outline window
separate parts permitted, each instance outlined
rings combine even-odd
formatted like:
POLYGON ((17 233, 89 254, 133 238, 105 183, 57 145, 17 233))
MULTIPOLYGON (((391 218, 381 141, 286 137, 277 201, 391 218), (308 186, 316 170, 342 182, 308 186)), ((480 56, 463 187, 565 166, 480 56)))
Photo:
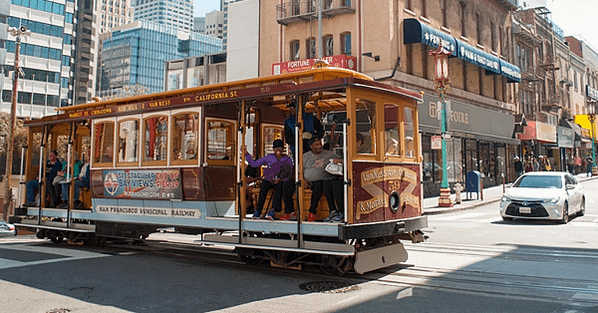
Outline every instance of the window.
POLYGON ((126 120, 118 122, 118 163, 129 163, 138 162, 139 148, 139 120, 126 120))
POLYGON ((493 22, 490 23, 491 37, 491 47, 492 51, 499 51, 497 50, 496 37, 496 32, 495 23, 493 22))
POLYGON ((325 0, 323 4, 323 9, 325 10, 332 9, 333 5, 333 0, 325 0))
POLYGON ((207 161, 210 163, 220 164, 218 163, 233 164, 233 159, 235 155, 234 136, 235 136, 234 132, 235 126, 233 122, 218 120, 209 120, 207 123, 207 161))
POLYGON ((385 155, 400 155, 399 134, 399 123, 398 125, 399 117, 399 111, 397 106, 393 104, 385 104, 384 109, 384 131, 385 155))
POLYGON ((460 4, 460 8, 459 15, 461 27, 461 34, 464 38, 465 37, 467 36, 466 29, 467 29, 466 24, 466 6, 464 2, 462 1, 458 4, 460 4))
POLYGON ((365 99, 356 99, 356 121, 357 126, 356 141, 356 152, 360 154, 376 154, 375 118, 376 116, 376 103, 365 99))
POLYGON ((342 49, 341 54, 350 55, 352 54, 352 51, 351 46, 352 48, 351 41, 351 34, 350 32, 346 32, 346 33, 341 34, 341 47, 342 49))
POLYGON ((427 0, 421 0, 422 9, 421 16, 426 17, 427 17, 427 0))
POLYGON ((479 45, 483 45, 484 44, 482 40, 482 33, 483 29, 482 25, 482 21, 481 17, 479 13, 476 13, 476 38, 477 42, 479 45))
POLYGON ((184 113, 173 116, 171 150, 172 148, 171 160, 175 163, 180 160, 192 160, 197 159, 198 151, 198 147, 197 143, 198 137, 198 133, 199 117, 197 113, 184 113))
POLYGON ((410 108, 404 108, 403 113, 404 124, 405 142, 405 157, 415 157, 415 138, 414 125, 415 115, 414 111, 410 108))
POLYGON ((160 163, 166 164, 167 155, 168 121, 168 116, 159 116, 155 117, 151 117, 144 120, 144 146, 145 150, 143 162, 152 161, 164 161, 160 163))
POLYGON ((306 42, 307 52, 307 58, 315 58, 316 56, 316 42, 315 38, 311 37, 313 38, 308 38, 306 42))
POLYGON ((442 26, 449 28, 448 27, 447 9, 446 2, 447 0, 440 0, 440 4, 442 13, 442 26))
POLYGON ((274 152, 273 148, 272 148, 274 140, 280 139, 284 141, 284 131, 283 127, 275 126, 264 126, 263 131, 263 157, 274 152))
POLYGON ((326 36, 323 38, 324 46, 324 56, 330 56, 334 55, 333 42, 333 36, 326 36))
POLYGON ((292 41, 291 44, 291 60, 299 60, 300 58, 300 42, 298 41, 292 41))
POLYGON ((94 125, 94 138, 93 142, 94 144, 93 161, 94 165, 105 166, 112 166, 114 157, 114 151, 113 147, 114 139, 114 122, 101 122, 94 125))

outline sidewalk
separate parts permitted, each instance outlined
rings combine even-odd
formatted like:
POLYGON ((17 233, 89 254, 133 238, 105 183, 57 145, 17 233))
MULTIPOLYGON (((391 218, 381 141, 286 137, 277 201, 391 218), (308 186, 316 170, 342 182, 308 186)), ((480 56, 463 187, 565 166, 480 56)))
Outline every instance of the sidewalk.
MULTIPOLYGON (((438 197, 424 198, 423 202, 424 208, 424 215, 433 215, 453 212, 471 209, 484 205, 497 202, 499 201, 503 194, 503 185, 500 185, 491 187, 484 188, 478 199, 476 193, 470 193, 470 199, 467 199, 467 193, 462 191, 461 196, 462 201, 459 205, 454 203, 455 195, 452 191, 451 198, 453 201, 453 207, 438 207, 438 197), (481 199, 483 192, 483 200, 481 199)), ((598 176, 590 177, 586 177, 586 173, 580 173, 574 176, 580 182, 593 179, 598 179, 598 176)))

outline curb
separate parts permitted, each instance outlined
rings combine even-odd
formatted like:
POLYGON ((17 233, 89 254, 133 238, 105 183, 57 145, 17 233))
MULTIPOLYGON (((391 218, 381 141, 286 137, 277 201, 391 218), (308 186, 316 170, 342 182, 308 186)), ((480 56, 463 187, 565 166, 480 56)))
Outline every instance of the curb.
MULTIPOLYGON (((428 212, 425 207, 424 210, 423 215, 436 215, 461 211, 477 208, 477 207, 488 204, 498 202, 499 202, 502 195, 495 199, 484 200, 474 203, 464 205, 460 205, 456 207, 445 208, 435 207, 430 207, 428 212)), ((581 182, 588 181, 598 179, 598 176, 594 176, 592 177, 579 177, 581 178, 576 177, 580 183, 581 182)))
POLYGON ((498 199, 485 200, 478 202, 461 206, 448 208, 446 209, 437 209, 433 208, 429 211, 424 210, 423 216, 424 215, 436 215, 461 211, 472 209, 488 204, 494 203, 500 201, 500 198, 496 198, 498 199))

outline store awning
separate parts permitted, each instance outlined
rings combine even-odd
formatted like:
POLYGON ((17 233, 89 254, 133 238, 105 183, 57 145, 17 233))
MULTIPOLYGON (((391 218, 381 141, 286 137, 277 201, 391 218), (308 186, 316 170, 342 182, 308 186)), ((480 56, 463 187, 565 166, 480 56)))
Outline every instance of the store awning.
POLYGON ((451 56, 457 57, 457 46, 455 38, 447 34, 421 23, 416 19, 409 18, 404 20, 404 44, 422 43, 436 49, 440 46, 440 40, 448 42, 449 47, 452 52, 451 56))
POLYGON ((501 71, 500 60, 496 57, 482 50, 476 48, 462 41, 457 40, 458 51, 458 57, 468 62, 478 66, 482 68, 491 73, 501 75, 501 71))
POLYGON ((448 34, 421 23, 419 20, 412 18, 404 19, 404 44, 422 43, 433 48, 439 48, 440 40, 447 42, 452 52, 451 56, 456 57, 485 69, 487 73, 505 76, 509 83, 521 81, 521 70, 516 66, 498 58, 498 57, 470 45, 448 34))
MULTIPOLYGON (((580 131, 582 138, 586 137, 584 138, 590 139, 590 143, 591 142, 592 132, 591 127, 592 129, 592 123, 591 123, 588 115, 584 114, 579 114, 575 116, 575 123, 581 126, 580 131)), ((594 126, 594 135, 596 130, 596 125, 597 123, 595 121, 594 126)))
POLYGON ((557 135, 556 126, 536 121, 527 121, 527 126, 524 127, 524 134, 518 134, 518 140, 536 140, 548 143, 557 143, 557 135))

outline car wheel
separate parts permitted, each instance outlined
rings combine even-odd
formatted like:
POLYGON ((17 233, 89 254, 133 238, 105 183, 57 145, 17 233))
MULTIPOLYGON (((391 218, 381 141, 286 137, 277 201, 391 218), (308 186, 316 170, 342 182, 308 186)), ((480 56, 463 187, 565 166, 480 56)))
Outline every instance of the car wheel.
POLYGON ((584 199, 583 197, 580 205, 580 208, 577 214, 578 216, 582 216, 585 215, 585 196, 584 199))
POLYGON ((564 224, 568 223, 569 219, 568 204, 566 201, 563 206, 562 218, 561 219, 559 222, 559 223, 564 224))

